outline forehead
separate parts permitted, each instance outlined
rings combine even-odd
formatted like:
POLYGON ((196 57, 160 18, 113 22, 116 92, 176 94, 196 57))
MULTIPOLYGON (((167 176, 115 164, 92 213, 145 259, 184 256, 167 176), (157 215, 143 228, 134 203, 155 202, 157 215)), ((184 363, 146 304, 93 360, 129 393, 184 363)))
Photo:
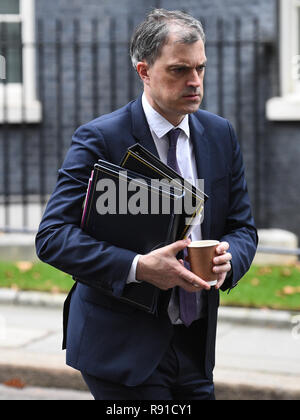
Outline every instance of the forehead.
POLYGON ((157 60, 158 61, 170 64, 177 62, 180 62, 188 64, 202 64, 206 61, 205 48, 203 41, 201 39, 195 42, 191 43, 183 43, 177 35, 171 33, 166 44, 162 47, 161 53, 157 60))

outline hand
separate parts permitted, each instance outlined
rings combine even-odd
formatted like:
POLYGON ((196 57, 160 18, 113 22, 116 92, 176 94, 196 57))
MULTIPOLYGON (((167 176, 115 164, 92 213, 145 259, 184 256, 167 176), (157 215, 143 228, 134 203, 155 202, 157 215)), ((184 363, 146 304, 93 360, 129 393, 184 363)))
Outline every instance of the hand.
POLYGON ((230 261, 232 260, 232 256, 231 254, 227 252, 230 246, 228 242, 221 242, 216 249, 216 253, 219 254, 213 260, 214 265, 213 267, 213 271, 218 274, 218 282, 215 288, 218 289, 222 286, 226 278, 227 274, 231 270, 231 266, 230 261))
POLYGON ((137 264, 136 275, 136 280, 149 282, 162 290, 167 290, 176 286, 179 286, 189 292, 196 292, 202 289, 210 290, 210 286, 205 281, 184 267, 183 262, 176 259, 177 254, 189 245, 190 239, 178 241, 170 245, 160 248, 140 257, 137 264))

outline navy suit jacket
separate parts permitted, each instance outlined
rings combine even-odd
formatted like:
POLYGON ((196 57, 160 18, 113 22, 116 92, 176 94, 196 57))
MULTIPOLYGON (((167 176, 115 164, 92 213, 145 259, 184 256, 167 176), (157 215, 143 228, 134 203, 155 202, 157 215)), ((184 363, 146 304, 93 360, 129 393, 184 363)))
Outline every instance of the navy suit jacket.
MULTIPOLYGON (((80 127, 74 134, 71 146, 60 170, 56 187, 49 201, 36 237, 37 254, 41 260, 79 279, 84 279, 85 284, 79 283, 73 288, 66 301, 64 323, 66 331, 67 364, 75 368, 100 378, 132 386, 142 383, 153 371, 158 364, 169 343, 173 329, 167 314, 167 305, 163 306, 156 317, 101 293, 99 286, 109 288, 115 297, 121 296, 135 253, 131 251, 113 246, 107 242, 95 240, 80 229, 80 222, 87 185, 93 165, 101 158, 118 165, 128 147, 138 142, 158 156, 143 110, 140 98, 110 114, 102 116, 80 127)), ((202 229, 203 239, 213 239, 229 242, 232 256, 232 275, 226 279, 222 289, 233 288, 249 268, 254 257, 257 245, 257 235, 251 212, 240 148, 231 125, 228 121, 210 113, 200 110, 189 116, 191 138, 193 143, 199 179, 205 179, 205 191, 210 198, 206 201, 202 229)), ((208 302, 208 328, 206 344, 205 366, 207 377, 212 378, 214 364, 215 342, 219 292, 212 288, 206 295, 208 302)))

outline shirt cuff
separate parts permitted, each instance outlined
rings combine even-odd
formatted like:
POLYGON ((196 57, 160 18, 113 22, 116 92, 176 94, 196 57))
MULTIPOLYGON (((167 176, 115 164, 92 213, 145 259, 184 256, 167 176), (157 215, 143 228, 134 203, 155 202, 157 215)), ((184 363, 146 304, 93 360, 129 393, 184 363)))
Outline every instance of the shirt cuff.
POLYGON ((138 254, 137 254, 133 260, 128 276, 126 282, 126 284, 133 283, 142 283, 136 279, 136 269, 139 258, 142 255, 138 254))

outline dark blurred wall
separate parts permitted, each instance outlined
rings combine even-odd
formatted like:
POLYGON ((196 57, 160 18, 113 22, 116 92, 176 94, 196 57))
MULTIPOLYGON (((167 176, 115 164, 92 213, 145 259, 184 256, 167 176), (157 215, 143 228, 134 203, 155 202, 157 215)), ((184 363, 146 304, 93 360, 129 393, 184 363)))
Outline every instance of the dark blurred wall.
MULTIPOLYGON (((20 126, 6 127, 9 137, 9 153, 14 179, 10 184, 10 193, 17 194, 21 192, 22 184, 18 168, 23 159, 27 159, 30 169, 26 183, 27 192, 34 196, 40 192, 40 157, 42 148, 45 179, 43 183, 46 194, 51 193, 57 177, 57 170, 70 144, 72 134, 77 127, 100 114, 106 113, 127 103, 141 92, 141 85, 129 63, 128 44, 133 28, 153 6, 184 10, 203 20, 206 29, 208 62, 206 79, 204 108, 230 119, 236 130, 243 149, 250 195, 259 227, 277 227, 290 230, 300 235, 300 196, 299 192, 300 166, 300 123, 276 123, 265 121, 265 103, 271 97, 278 95, 278 31, 277 0, 187 0, 183 2, 178 0, 83 0, 59 0, 52 2, 45 0, 36 0, 36 38, 42 45, 37 52, 37 59, 39 95, 43 102, 43 122, 25 128, 26 144, 26 156, 20 154, 19 141, 23 134, 20 126)), ((3 167, 0 162, 0 175, 3 167)))

